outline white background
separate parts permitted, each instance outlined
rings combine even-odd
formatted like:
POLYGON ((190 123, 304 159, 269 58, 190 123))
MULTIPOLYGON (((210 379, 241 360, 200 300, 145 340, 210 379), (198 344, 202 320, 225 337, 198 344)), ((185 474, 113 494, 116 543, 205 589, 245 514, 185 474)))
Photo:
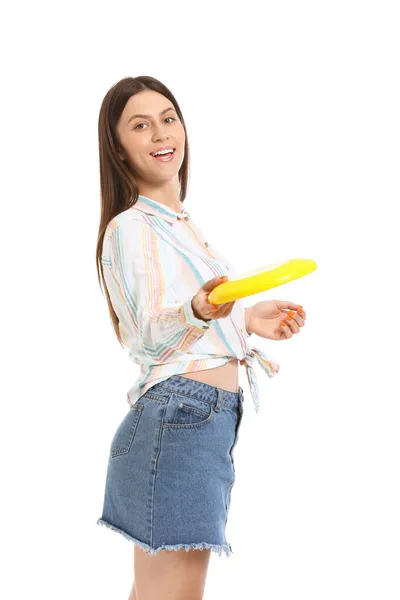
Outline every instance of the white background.
POLYGON ((400 599, 400 539, 398 333, 399 209, 399 20, 395 2, 335 1, 217 3, 213 2, 19 3, 3 15, 2 169, 2 344, 3 354, 1 440, 2 449, 1 542, 3 547, 1 597, 8 598, 127 600, 133 579, 133 546, 119 535, 95 524, 102 507, 109 443, 127 409, 126 393, 139 374, 116 340, 96 275, 95 248, 100 210, 97 124, 101 101, 110 87, 124 76, 152 75, 166 84, 177 98, 186 120, 191 152, 191 176, 186 206, 207 237, 243 271, 292 258, 313 258, 318 271, 286 285, 245 299, 246 306, 263 299, 288 299, 305 306, 307 325, 289 341, 274 342, 252 336, 248 341, 270 353, 282 365, 278 376, 270 380, 256 364, 261 397, 261 412, 254 412, 243 365, 239 377, 245 393, 245 413, 235 454, 236 476, 227 533, 234 552, 229 559, 212 553, 204 600, 255 598, 274 600, 400 599))

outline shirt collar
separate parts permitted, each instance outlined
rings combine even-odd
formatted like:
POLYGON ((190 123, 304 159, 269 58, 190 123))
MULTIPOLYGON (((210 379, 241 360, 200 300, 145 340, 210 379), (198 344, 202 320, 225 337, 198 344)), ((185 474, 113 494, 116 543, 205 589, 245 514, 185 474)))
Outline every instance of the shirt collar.
POLYGON ((180 202, 181 208, 181 212, 176 212, 171 209, 167 206, 161 203, 150 198, 146 197, 142 195, 138 195, 138 199, 132 208, 139 210, 146 213, 150 215, 154 215, 160 217, 164 219, 168 222, 173 223, 180 219, 184 218, 185 216, 190 217, 189 213, 184 207, 182 202, 180 202))

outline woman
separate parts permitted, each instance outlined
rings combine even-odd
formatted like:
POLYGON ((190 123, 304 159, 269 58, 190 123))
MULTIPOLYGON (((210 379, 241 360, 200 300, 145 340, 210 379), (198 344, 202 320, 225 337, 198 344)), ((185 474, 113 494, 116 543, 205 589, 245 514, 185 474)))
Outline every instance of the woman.
POLYGON ((102 517, 96 522, 120 533, 134 544, 134 581, 129 600, 175 598, 202 599, 211 551, 229 554, 233 551, 225 538, 225 529, 235 475, 232 455, 243 413, 243 391, 238 382, 238 364, 245 364, 252 397, 258 411, 258 387, 253 367, 254 357, 271 378, 280 368, 258 348, 248 348, 247 339, 252 333, 274 340, 287 339, 298 333, 306 318, 299 305, 284 301, 260 302, 245 310, 241 301, 214 306, 207 299, 211 290, 236 272, 235 268, 214 246, 208 243, 184 206, 188 181, 189 147, 183 115, 172 93, 156 79, 144 76, 123 79, 109 90, 102 103, 99 120, 99 137, 102 205, 97 250, 97 268, 102 280, 114 329, 120 343, 129 350, 129 357, 141 367, 139 379, 128 392, 129 410, 115 432, 111 444, 102 517))

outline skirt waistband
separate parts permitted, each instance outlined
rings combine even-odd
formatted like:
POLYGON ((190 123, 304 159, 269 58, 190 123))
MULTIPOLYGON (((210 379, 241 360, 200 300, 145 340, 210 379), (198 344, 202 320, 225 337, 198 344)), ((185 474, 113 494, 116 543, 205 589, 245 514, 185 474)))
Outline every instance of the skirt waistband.
POLYGON ((173 375, 149 388, 156 393, 167 392, 173 392, 191 397, 210 403, 217 410, 222 406, 234 408, 240 404, 242 406, 244 397, 243 390, 239 385, 239 392, 234 392, 189 378, 179 375, 173 375))

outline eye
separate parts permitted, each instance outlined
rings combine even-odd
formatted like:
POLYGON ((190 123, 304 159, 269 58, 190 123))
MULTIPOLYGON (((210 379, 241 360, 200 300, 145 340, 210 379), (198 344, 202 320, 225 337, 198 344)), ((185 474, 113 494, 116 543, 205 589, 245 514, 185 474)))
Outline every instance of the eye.
MULTIPOLYGON (((140 125, 144 125, 146 123, 140 123, 132 129, 137 130, 135 129, 139 128, 140 125)), ((172 119, 172 121, 175 121, 176 119, 172 117, 166 117, 165 121, 167 119, 172 119)))

